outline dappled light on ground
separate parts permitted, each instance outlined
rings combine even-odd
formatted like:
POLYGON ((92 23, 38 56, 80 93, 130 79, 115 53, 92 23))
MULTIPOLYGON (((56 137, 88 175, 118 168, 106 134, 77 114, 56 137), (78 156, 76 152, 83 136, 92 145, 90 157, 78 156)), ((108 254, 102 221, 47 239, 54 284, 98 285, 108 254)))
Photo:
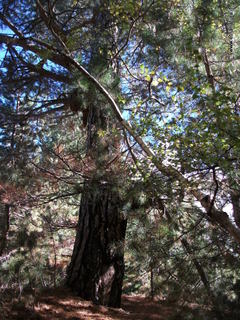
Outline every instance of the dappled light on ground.
POLYGON ((175 305, 169 305, 163 302, 156 302, 139 295, 130 296, 124 295, 122 301, 122 308, 118 309, 95 305, 89 301, 85 301, 74 295, 69 291, 65 289, 63 290, 51 290, 45 291, 35 297, 32 295, 23 296, 20 302, 15 301, 2 303, 3 309, 3 320, 8 319, 15 320, 26 319, 35 320, 39 319, 50 320, 62 320, 60 319, 75 320, 90 319, 97 320, 116 320, 127 319, 142 320, 169 319, 176 314, 178 307, 175 305))

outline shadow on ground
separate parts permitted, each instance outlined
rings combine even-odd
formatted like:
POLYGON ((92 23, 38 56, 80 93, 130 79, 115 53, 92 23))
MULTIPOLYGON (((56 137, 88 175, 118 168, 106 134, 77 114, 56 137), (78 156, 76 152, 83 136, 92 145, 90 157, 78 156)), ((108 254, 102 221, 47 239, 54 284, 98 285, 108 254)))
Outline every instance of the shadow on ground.
POLYGON ((110 320, 120 320, 124 319, 133 320, 160 320, 185 319, 180 316, 180 314, 184 310, 176 304, 169 304, 163 301, 152 301, 142 296, 138 295, 131 296, 127 295, 123 295, 122 302, 122 308, 118 309, 104 307, 95 305, 89 301, 86 301, 74 295, 68 289, 57 289, 53 290, 46 290, 37 295, 29 294, 24 294, 20 301, 16 299, 7 299, 0 301, 0 306, 1 310, 0 317, 1 320, 21 320, 25 319, 30 320, 110 320))

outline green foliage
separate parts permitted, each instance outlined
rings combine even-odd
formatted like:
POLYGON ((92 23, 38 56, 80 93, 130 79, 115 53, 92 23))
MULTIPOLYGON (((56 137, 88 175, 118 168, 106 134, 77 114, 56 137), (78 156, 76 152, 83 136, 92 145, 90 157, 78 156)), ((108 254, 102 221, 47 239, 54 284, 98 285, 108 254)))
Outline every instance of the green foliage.
MULTIPOLYGON (((228 210, 230 227, 239 233, 239 223, 235 216, 240 206, 233 203, 232 196, 239 196, 240 121, 239 98, 239 5, 236 0, 124 1, 58 1, 52 6, 45 1, 40 1, 52 19, 47 24, 31 1, 3 1, 0 10, 15 27, 11 32, 16 34, 5 47, 1 67, 0 169, 1 201, 11 205, 11 225, 6 252, 10 254, 1 266, 1 285, 45 286, 54 285, 62 278, 65 269, 56 265, 64 255, 69 255, 74 233, 72 227, 76 221, 80 197, 84 183, 96 179, 120 190, 123 214, 129 217, 126 245, 126 292, 143 292, 171 299, 175 297, 182 301, 214 304, 214 299, 227 310, 239 304, 239 252, 226 227, 218 225, 207 211, 192 199, 190 185, 209 196, 221 216, 228 210), (69 57, 86 68, 106 89, 117 102, 138 136, 142 137, 152 148, 161 164, 170 165, 189 182, 188 186, 167 170, 157 171, 151 157, 147 157, 126 132, 122 132, 108 103, 91 79, 79 72, 69 57), (197 263, 201 266, 209 285, 208 289, 196 267, 197 263), (95 144, 90 153, 89 145, 94 139, 95 144), (188 241, 190 252, 184 245, 183 239, 188 241)), ((3 19, 1 26, 5 33, 6 23, 3 19)))

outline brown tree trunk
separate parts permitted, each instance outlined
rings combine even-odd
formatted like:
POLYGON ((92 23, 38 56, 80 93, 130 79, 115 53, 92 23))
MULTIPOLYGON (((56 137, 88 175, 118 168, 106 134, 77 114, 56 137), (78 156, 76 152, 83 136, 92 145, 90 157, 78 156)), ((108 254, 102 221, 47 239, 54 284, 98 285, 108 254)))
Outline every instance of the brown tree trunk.
POLYGON ((9 228, 9 205, 1 203, 0 204, 0 256, 2 255, 5 249, 7 242, 7 236, 9 228))
POLYGON ((79 220, 73 254, 71 262, 68 268, 68 274, 67 283, 75 292, 83 298, 99 304, 115 307, 120 307, 121 302, 122 284, 124 272, 124 243, 126 227, 126 220, 119 211, 119 199, 117 193, 104 185, 92 183, 85 187, 85 191, 82 197, 79 216, 79 220))
POLYGON ((151 265, 150 272, 150 291, 151 299, 154 300, 154 273, 153 268, 151 265))
MULTIPOLYGON (((119 152, 120 144, 120 139, 111 136, 111 128, 116 128, 116 124, 112 118, 109 107, 98 94, 94 88, 90 86, 87 96, 88 104, 83 116, 83 123, 87 130, 86 151, 86 155, 93 163, 91 171, 87 180, 85 181, 84 190, 82 194, 79 215, 79 219, 74 247, 71 262, 67 271, 67 284, 80 296, 95 303, 115 307, 120 307, 124 272, 124 244, 127 221, 121 211, 121 203, 119 195, 118 176, 120 173, 117 166, 118 160, 113 162, 117 169, 111 171, 111 165, 109 165, 119 152)), ((111 29, 111 21, 108 10, 103 10, 104 1, 99 1, 94 10, 95 22, 101 32, 95 35, 96 39, 91 44, 93 49, 89 65, 89 70, 98 68, 98 75, 101 68, 103 72, 107 66, 108 57, 106 52, 101 55, 97 54, 103 47, 104 37, 102 38, 107 26, 111 29)), ((109 43, 105 43, 106 48, 109 43)))
POLYGON ((234 220, 237 226, 240 228, 240 195, 239 191, 236 191, 231 193, 231 197, 233 208, 233 214, 234 220))
POLYGON ((98 136, 98 129, 106 130, 108 121, 104 108, 99 105, 96 106, 96 101, 93 101, 93 91, 89 99, 91 103, 89 107, 87 129, 87 155, 92 159, 95 164, 91 178, 85 181, 84 190, 82 194, 79 215, 79 219, 72 258, 67 273, 67 283, 78 295, 87 300, 91 300, 95 303, 115 307, 120 307, 121 301, 122 286, 124 271, 124 243, 126 228, 126 220, 121 212, 121 203, 117 183, 116 184, 114 173, 110 176, 106 172, 106 165, 111 157, 111 142, 98 136))

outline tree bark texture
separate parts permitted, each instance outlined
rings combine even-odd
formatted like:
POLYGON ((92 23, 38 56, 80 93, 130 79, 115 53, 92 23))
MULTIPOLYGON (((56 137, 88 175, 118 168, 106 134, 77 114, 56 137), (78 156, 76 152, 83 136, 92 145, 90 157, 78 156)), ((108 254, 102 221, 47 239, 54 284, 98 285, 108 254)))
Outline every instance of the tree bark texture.
POLYGON ((68 274, 67 283, 78 295, 87 300, 91 300, 96 303, 114 307, 120 307, 121 302, 122 284, 124 272, 124 262, 123 251, 126 227, 126 220, 119 211, 119 201, 118 196, 115 191, 110 190, 108 186, 97 184, 93 186, 93 184, 89 187, 85 186, 85 191, 82 197, 79 216, 79 220, 73 254, 71 262, 68 268, 68 274))
MULTIPOLYGON (((87 98, 88 104, 87 109, 83 113, 87 115, 86 119, 82 119, 87 131, 86 150, 86 155, 93 162, 91 174, 85 181, 84 188, 81 199, 79 214, 79 220, 72 258, 67 273, 67 283, 78 295, 85 299, 93 301, 95 303, 115 307, 120 307, 124 272, 124 244, 126 228, 126 219, 121 211, 121 202, 119 194, 119 187, 118 180, 119 170, 114 171, 109 168, 109 164, 118 153, 120 145, 118 139, 115 140, 111 134, 111 129, 116 127, 116 121, 113 120, 108 106, 93 86, 90 86, 87 98)), ((91 46, 93 49, 90 60, 89 69, 95 70, 97 65, 103 71, 107 67, 106 63, 108 58, 106 52, 101 59, 98 53, 102 48, 105 38, 106 27, 111 27, 110 22, 111 21, 108 10, 99 10, 98 4, 95 9, 95 22, 98 26, 99 33, 95 34, 91 46)), ((113 164, 117 166, 118 161, 113 164)))

